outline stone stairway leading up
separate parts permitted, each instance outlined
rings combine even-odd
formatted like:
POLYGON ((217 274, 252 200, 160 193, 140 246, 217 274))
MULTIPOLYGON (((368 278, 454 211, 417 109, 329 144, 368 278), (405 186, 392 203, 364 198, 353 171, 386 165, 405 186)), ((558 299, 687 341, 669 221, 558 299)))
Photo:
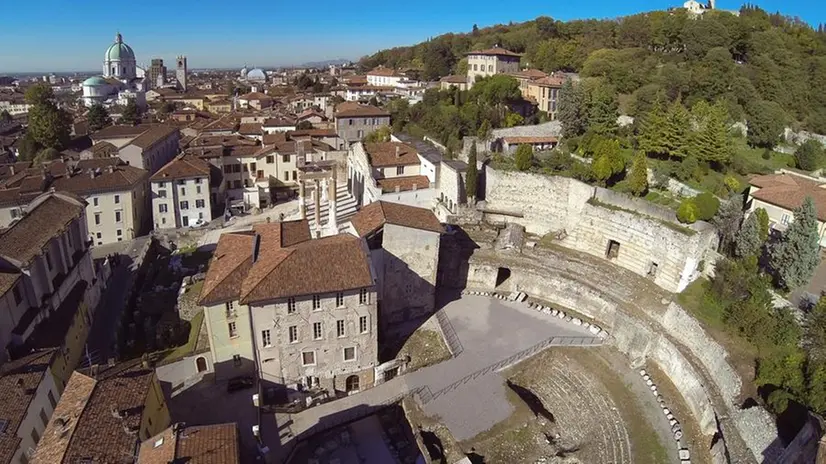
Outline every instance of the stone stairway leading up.
MULTIPOLYGON (((356 199, 348 192, 346 184, 337 186, 336 192, 337 202, 337 211, 336 218, 339 231, 341 231, 343 226, 357 211, 356 199)), ((306 216, 309 221, 311 230, 316 230, 315 217, 315 206, 310 198, 306 198, 306 216)), ((319 208, 322 228, 326 226, 328 221, 329 205, 329 201, 322 201, 319 208)))

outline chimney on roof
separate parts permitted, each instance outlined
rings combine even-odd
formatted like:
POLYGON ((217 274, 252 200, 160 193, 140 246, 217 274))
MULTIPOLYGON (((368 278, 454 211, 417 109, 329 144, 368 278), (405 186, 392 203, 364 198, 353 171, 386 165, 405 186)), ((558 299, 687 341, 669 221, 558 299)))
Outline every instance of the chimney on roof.
POLYGON ((18 378, 16 382, 16 387, 21 390, 25 389, 24 388, 25 383, 23 379, 24 378, 18 378))
POLYGON ((261 238, 260 234, 256 234, 254 237, 252 253, 252 263, 254 264, 256 263, 259 256, 261 240, 261 238))
POLYGON ((113 173, 114 173, 115 167, 114 165, 109 165, 107 168, 107 170, 110 174, 113 173))
POLYGON ((96 176, 95 170, 93 169, 89 169, 90 178, 94 179, 96 176))
POLYGON ((400 158, 401 156, 401 151, 399 146, 397 144, 395 148, 396 158, 400 158))
POLYGON ((47 178, 47 170, 45 166, 44 165, 41 169, 41 178, 44 180, 48 179, 47 178))
POLYGON ((15 173, 14 165, 10 165, 9 168, 10 174, 12 175, 16 174, 15 173))

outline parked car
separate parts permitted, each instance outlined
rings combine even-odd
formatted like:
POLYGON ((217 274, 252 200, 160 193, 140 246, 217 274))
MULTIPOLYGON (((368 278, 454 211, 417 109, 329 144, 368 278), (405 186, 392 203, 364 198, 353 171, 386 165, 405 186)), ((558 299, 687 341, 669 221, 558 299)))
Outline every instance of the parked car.
POLYGON ((237 376, 229 379, 227 386, 227 392, 230 393, 240 390, 246 389, 254 386, 254 380, 252 376, 237 376))
POLYGON ((208 225, 208 222, 203 219, 199 219, 190 225, 190 228, 199 228, 208 225))

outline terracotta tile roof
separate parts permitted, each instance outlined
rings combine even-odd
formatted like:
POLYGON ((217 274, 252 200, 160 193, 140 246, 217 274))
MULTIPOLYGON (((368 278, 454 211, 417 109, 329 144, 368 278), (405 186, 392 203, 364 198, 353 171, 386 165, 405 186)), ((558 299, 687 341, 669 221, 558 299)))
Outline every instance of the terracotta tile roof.
POLYGON ((561 88, 564 83, 565 79, 563 77, 555 76, 548 76, 543 78, 537 79, 530 83, 533 84, 545 87, 554 87, 561 88))
POLYGON ((104 158, 91 160, 81 160, 71 176, 65 175, 53 180, 51 186, 58 191, 65 191, 84 196, 92 193, 126 191, 132 190, 137 185, 143 183, 148 177, 149 171, 123 163, 119 158, 104 158))
POLYGON ((238 133, 242 135, 262 135, 262 123, 243 123, 239 125, 238 133))
POLYGON ((156 144, 176 134, 179 134, 179 129, 175 127, 167 125, 156 125, 133 140, 131 144, 143 149, 148 150, 156 144))
POLYGON ((254 139, 238 135, 200 135, 190 143, 191 147, 212 146, 223 146, 228 147, 240 145, 258 145, 258 142, 254 139))
POLYGON ((514 137, 503 137, 502 140, 509 144, 535 144, 554 143, 558 143, 558 138, 553 136, 516 136, 514 137))
POLYGON ((464 75, 449 75, 440 79, 440 82, 460 84, 467 84, 467 77, 464 75))
POLYGON ((826 183, 820 182, 791 174, 773 174, 750 177, 749 183, 760 189, 749 193, 752 197, 791 211, 802 205, 806 197, 812 197, 817 212, 818 220, 826 222, 826 183))
POLYGON ((168 464, 173 461, 190 464, 236 464, 240 463, 238 430, 235 423, 183 427, 183 423, 174 425, 155 437, 150 438, 142 443, 136 464, 168 464))
POLYGON ((90 135, 93 140, 98 140, 118 138, 137 137, 150 129, 153 125, 145 124, 133 125, 116 125, 108 126, 90 135))
POLYGON ((303 130, 298 130, 289 132, 289 137, 303 137, 307 136, 312 137, 337 137, 337 133, 332 129, 307 129, 303 130))
POLYGON ((291 127, 296 125, 295 119, 281 118, 268 118, 263 122, 262 126, 267 127, 291 127))
POLYGON ((382 66, 380 66, 373 69, 365 75, 370 76, 397 77, 402 77, 404 76, 391 68, 387 68, 382 66))
POLYGON ((445 231, 432 210, 384 201, 377 201, 364 207, 352 217, 351 222, 360 237, 364 237, 374 232, 388 223, 396 225, 440 233, 445 231))
POLYGON ((522 55, 500 47, 493 47, 493 48, 482 50, 477 50, 466 53, 466 55, 481 55, 496 56, 500 56, 521 57, 522 55))
POLYGON ((210 167, 209 163, 193 155, 185 153, 177 156, 171 161, 158 170, 150 179, 152 181, 163 181, 173 179, 178 179, 209 176, 210 172, 210 167))
POLYGON ((74 464, 87 457, 98 463, 122 463, 125 456, 134 456, 138 435, 128 431, 136 431, 140 425, 147 396, 151 388, 155 374, 153 369, 143 367, 139 359, 107 368, 103 365, 96 376, 92 376, 89 369, 73 373, 32 459, 31 463, 54 464, 61 463, 74 464), (70 428, 69 433, 62 433, 65 423, 70 428), (114 410, 122 417, 115 417, 114 410))
POLYGON ((239 99, 244 100, 271 100, 273 99, 269 96, 265 94, 258 92, 250 92, 239 97, 239 99))
POLYGON ((540 70, 536 69, 527 69, 525 70, 521 70, 516 72, 508 73, 507 74, 516 78, 529 79, 531 80, 544 78, 548 76, 548 74, 540 70))
POLYGON ((265 145, 269 145, 274 144, 278 142, 287 142, 287 133, 283 132, 276 132, 272 134, 264 134, 263 136, 262 143, 265 145))
POLYGON ((69 194, 49 192, 42 195, 36 199, 28 213, 11 227, 0 232, 0 256, 20 262, 25 266, 36 256, 41 254, 44 246, 53 238, 66 230, 67 226, 74 220, 80 218, 85 210, 86 202, 69 194))
MULTIPOLYGON (((33 352, 16 360, 7 362, 0 370, 0 420, 5 421, 5 426, 0 431, 0 464, 11 464, 12 460, 21 440, 18 436, 18 429, 26 416, 27 410, 45 374, 49 369, 56 350, 51 349, 33 352)), ((26 434, 28 429, 21 433, 26 434)))
POLYGON ((428 188, 430 186, 429 179, 425 176, 406 176, 402 177, 399 177, 380 179, 376 181, 379 187, 386 193, 401 191, 408 191, 428 188))
POLYGON ((202 132, 219 131, 234 131, 239 123, 237 117, 230 115, 226 115, 203 128, 202 132))
POLYGON ((94 158, 98 158, 114 156, 118 155, 118 148, 110 142, 105 141, 101 141, 93 145, 90 150, 94 158))
POLYGON ((344 103, 337 105, 335 116, 337 118, 364 117, 389 117, 390 113, 382 109, 369 105, 362 105, 358 104, 352 105, 346 105, 344 103))
POLYGON ((305 119, 316 116, 322 119, 322 120, 326 120, 326 115, 320 111, 316 110, 313 108, 308 108, 296 116, 296 119, 299 120, 305 119))
POLYGON ((24 161, 8 164, 0 164, 0 178, 5 178, 13 175, 23 171, 31 167, 32 163, 28 161, 24 161))
POLYGON ((199 304, 206 306, 239 298, 242 283, 252 265, 252 249, 255 239, 254 234, 247 232, 227 233, 221 235, 210 263, 209 267, 199 298, 199 304))
POLYGON ((360 239, 348 234, 342 234, 303 242, 288 248, 277 250, 262 239, 261 249, 271 250, 260 256, 242 285, 241 300, 243 304, 280 298, 320 293, 326 293, 373 286, 373 280, 369 263, 369 256, 360 239))
POLYGON ((420 164, 418 153, 415 148, 407 144, 396 142, 382 142, 380 143, 364 143, 364 149, 368 156, 373 167, 386 167, 410 165, 416 165, 420 164))

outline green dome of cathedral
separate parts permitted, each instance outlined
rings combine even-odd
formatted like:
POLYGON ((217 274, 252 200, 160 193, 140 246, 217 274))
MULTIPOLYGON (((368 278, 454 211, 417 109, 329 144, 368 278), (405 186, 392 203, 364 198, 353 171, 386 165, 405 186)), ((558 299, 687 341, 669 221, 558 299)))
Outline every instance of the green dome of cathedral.
POLYGON ((135 56, 132 48, 123 42, 121 34, 119 32, 116 37, 116 41, 107 49, 104 60, 107 61, 135 61, 135 56))

